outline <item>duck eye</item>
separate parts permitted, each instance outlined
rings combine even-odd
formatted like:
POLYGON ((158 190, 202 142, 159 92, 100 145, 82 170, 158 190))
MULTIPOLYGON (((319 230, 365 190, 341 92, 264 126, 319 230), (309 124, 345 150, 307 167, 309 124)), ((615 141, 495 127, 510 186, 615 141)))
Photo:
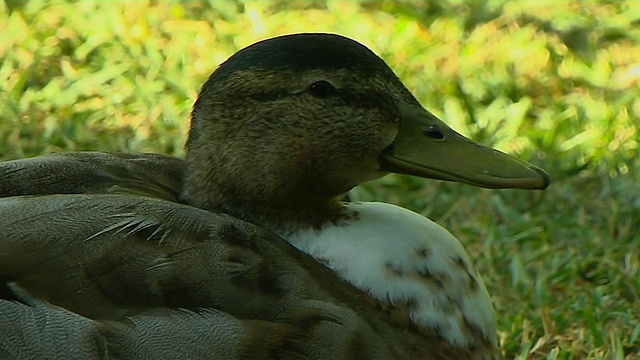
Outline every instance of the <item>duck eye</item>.
POLYGON ((336 89, 332 84, 326 81, 322 80, 314 83, 309 87, 309 91, 314 97, 321 98, 325 98, 330 96, 334 94, 336 89))

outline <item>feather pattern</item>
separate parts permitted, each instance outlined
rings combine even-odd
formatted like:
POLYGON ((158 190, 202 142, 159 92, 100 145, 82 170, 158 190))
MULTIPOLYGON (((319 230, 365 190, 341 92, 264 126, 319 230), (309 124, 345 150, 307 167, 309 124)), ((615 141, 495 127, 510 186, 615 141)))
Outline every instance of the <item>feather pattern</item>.
MULTIPOLYGON (((153 327, 164 324, 166 333, 174 330, 169 324, 189 314, 182 322, 205 328, 207 323, 221 335, 225 334, 225 326, 241 327, 251 335, 273 330, 273 338, 256 337, 242 352, 251 357, 280 358, 284 343, 292 343, 292 353, 315 353, 315 359, 332 355, 330 343, 349 341, 350 345, 340 351, 368 354, 372 358, 419 357, 425 339, 442 344, 431 350, 436 354, 446 348, 446 342, 435 333, 407 329, 399 333, 395 329, 400 323, 388 314, 375 312, 376 304, 364 294, 340 281, 326 268, 266 231, 231 217, 213 214, 190 206, 144 197, 114 194, 62 195, 11 197, 0 200, 0 275, 34 298, 47 299, 52 305, 39 304, 28 311, 34 316, 54 316, 62 323, 66 317, 83 324, 83 318, 112 322, 99 329, 109 349, 117 355, 136 349, 155 344, 156 340, 145 338, 143 332, 154 333, 153 327), (207 309, 204 316, 187 313, 177 315, 164 309, 207 309), (170 318, 152 320, 160 312, 170 318), (30 230, 37 226, 45 231, 35 233, 30 230), (122 324, 133 324, 131 329, 122 324)), ((0 307, 15 319, 27 309, 4 302, 0 307)), ((167 349, 177 340, 164 337, 167 349)), ((132 358, 155 358, 152 352, 141 357, 132 358)), ((85 331, 92 333, 95 329, 89 326, 85 331)), ((406 316, 398 312, 396 319, 406 316)), ((170 358, 168 349, 163 358, 170 358)))
POLYGON ((0 194, 5 197, 20 195, 88 193, 126 193, 150 196, 171 201, 178 201, 184 167, 184 160, 163 154, 137 153, 127 153, 111 154, 96 152, 75 152, 47 155, 28 159, 16 160, 4 162, 0 168, 0 194))
POLYGON ((299 249, 319 260, 353 285, 365 290, 379 300, 407 308, 412 320, 426 329, 438 329, 438 333, 451 342, 467 347, 490 349, 496 347, 496 321, 489 296, 481 279, 458 240, 443 228, 416 213, 390 204, 370 202, 346 204, 346 210, 353 215, 339 223, 327 226, 320 230, 300 230, 292 235, 281 235, 299 249))

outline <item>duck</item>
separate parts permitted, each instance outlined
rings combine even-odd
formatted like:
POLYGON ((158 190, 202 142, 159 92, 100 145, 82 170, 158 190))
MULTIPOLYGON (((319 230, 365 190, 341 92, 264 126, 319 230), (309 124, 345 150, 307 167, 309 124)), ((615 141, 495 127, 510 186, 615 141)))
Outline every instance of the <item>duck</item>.
POLYGON ((358 41, 330 33, 298 33, 262 40, 235 53, 213 72, 204 84, 193 107, 185 160, 158 154, 62 153, 0 163, 0 278, 5 283, 0 308, 0 330, 0 353, 12 358, 31 354, 42 336, 66 342, 65 356, 80 354, 76 358, 318 358, 499 359, 495 313, 485 285, 460 242, 444 228, 417 213, 388 203, 343 201, 345 194, 356 185, 394 173, 492 188, 543 190, 551 183, 548 174, 536 166, 461 136, 421 105, 382 59, 358 41))

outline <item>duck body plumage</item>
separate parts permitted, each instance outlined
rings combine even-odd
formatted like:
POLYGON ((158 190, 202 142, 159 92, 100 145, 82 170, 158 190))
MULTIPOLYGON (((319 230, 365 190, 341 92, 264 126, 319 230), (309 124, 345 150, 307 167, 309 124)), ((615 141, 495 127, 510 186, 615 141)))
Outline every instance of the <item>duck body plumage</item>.
POLYGON ((418 214, 403 208, 385 203, 371 202, 357 203, 346 204, 347 211, 350 215, 338 223, 327 226, 320 231, 313 229, 280 235, 302 251, 316 258, 357 288, 364 289, 378 300, 385 301, 407 310, 413 322, 425 328, 438 328, 440 336, 463 347, 492 349, 496 347, 496 322, 489 295, 481 278, 458 240, 442 227, 418 214))
MULTIPOLYGON (((125 358, 155 358, 143 352, 135 355, 145 341, 168 348, 182 343, 173 338, 157 335, 176 330, 171 325, 174 321, 186 328, 197 326, 207 335, 194 338, 187 348, 211 348, 221 355, 232 340, 235 351, 225 354, 243 354, 250 358, 302 358, 349 357, 349 351, 371 358, 388 358, 419 357, 426 332, 404 330, 392 341, 387 337, 399 326, 381 316, 376 319, 375 304, 364 294, 336 279, 329 270, 268 232, 229 216, 213 214, 193 207, 142 196, 113 194, 62 194, 43 196, 19 196, 0 199, 0 262, 4 279, 25 291, 30 298, 44 299, 65 309, 38 304, 28 311, 12 302, 0 307, 6 313, 0 319, 0 328, 15 331, 16 314, 27 312, 31 315, 20 319, 31 323, 34 317, 80 325, 91 339, 97 337, 103 341, 83 342, 88 349, 81 354, 100 350, 99 344, 112 352, 129 354, 125 358), (192 309, 175 311, 169 309, 192 309)), ((27 326, 23 331, 34 331, 27 326)))
POLYGON ((458 240, 441 227, 418 214, 384 203, 340 203, 341 196, 357 184, 395 172, 494 188, 546 188, 549 179, 542 169, 467 140, 424 109, 380 58, 355 41, 333 34, 297 34, 261 41, 238 52, 219 67, 206 82, 194 106, 185 160, 153 154, 68 153, 0 163, 0 351, 7 359, 33 358, 47 352, 54 358, 170 359, 174 358, 349 359, 499 359, 495 317, 485 286, 458 240), (50 351, 38 339, 48 339, 50 351))

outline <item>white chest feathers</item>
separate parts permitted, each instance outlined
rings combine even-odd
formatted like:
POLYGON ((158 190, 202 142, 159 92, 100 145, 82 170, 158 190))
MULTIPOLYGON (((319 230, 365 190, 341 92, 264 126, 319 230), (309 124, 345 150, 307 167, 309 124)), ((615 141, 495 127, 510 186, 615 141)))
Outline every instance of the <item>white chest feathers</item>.
POLYGON ((399 305, 403 304, 409 308, 412 321, 419 326, 437 330, 441 336, 457 346, 474 348, 478 339, 495 346, 497 338, 495 317, 490 298, 481 279, 458 240, 437 224, 409 210, 385 203, 351 203, 346 206, 350 213, 358 214, 338 224, 325 226, 322 230, 303 230, 284 238, 293 245, 317 259, 349 282, 380 300, 399 305))

